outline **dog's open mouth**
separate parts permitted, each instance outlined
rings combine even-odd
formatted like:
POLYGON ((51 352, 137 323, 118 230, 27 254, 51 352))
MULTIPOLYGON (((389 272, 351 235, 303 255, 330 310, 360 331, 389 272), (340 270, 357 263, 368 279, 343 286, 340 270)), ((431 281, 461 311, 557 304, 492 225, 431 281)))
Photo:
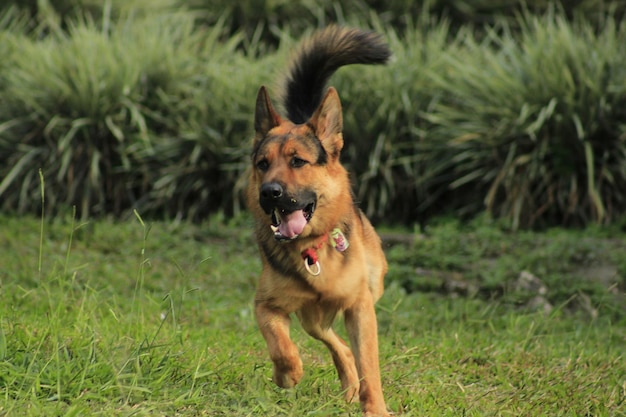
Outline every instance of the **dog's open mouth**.
POLYGON ((277 240, 292 240, 297 238, 303 231, 305 227, 311 219, 315 209, 315 203, 310 203, 303 208, 298 210, 290 211, 284 210, 286 209, 275 208, 272 213, 271 218, 272 223, 271 228, 277 240))

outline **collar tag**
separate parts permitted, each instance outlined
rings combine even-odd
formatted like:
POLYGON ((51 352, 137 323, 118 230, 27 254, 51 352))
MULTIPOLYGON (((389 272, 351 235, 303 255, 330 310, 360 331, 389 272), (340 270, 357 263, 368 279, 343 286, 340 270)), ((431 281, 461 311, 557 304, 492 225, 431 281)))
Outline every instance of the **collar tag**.
POLYGON ((342 252, 346 250, 349 246, 349 243, 345 236, 339 228, 334 228, 330 234, 331 238, 331 244, 337 251, 342 252))

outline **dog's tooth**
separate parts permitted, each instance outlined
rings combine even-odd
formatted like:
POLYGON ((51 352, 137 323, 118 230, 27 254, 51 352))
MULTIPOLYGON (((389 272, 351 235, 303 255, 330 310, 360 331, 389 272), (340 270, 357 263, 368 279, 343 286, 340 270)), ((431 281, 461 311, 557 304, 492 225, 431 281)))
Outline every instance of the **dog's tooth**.
POLYGON ((273 225, 270 225, 270 227, 273 233, 277 233, 278 231, 278 227, 273 225))

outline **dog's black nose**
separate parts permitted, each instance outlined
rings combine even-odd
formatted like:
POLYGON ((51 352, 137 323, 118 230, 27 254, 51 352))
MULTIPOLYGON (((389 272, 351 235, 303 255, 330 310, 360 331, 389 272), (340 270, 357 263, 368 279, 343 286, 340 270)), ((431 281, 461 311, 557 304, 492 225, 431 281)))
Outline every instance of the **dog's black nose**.
POLYGON ((278 199, 282 197, 283 193, 283 188, 279 183, 275 182, 268 183, 264 183, 261 187, 260 194, 260 199, 269 201, 278 199))

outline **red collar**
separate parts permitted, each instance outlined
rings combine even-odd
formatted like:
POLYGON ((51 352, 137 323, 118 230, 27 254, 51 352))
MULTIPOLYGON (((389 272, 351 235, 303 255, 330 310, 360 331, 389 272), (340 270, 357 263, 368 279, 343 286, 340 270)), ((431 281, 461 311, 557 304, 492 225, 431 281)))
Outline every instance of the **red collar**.
MULTIPOLYGON (((301 252, 302 259, 305 260, 305 266, 310 266, 314 265, 318 263, 318 259, 317 250, 321 249, 323 245, 327 242, 328 238, 328 233, 325 233, 320 239, 318 243, 312 247, 305 249, 301 252)), ((313 273, 308 267, 309 272, 313 273)), ((318 270, 319 272, 319 265, 318 270)))
MULTIPOLYGON (((321 272, 321 267, 319 263, 317 251, 323 247, 329 239, 329 234, 328 232, 321 236, 320 240, 312 247, 304 249, 301 253, 305 268, 309 273, 315 276, 319 275, 321 272)), ((331 244, 338 252, 344 252, 349 247, 349 243, 346 237, 339 228, 335 228, 330 232, 331 244)))
MULTIPOLYGON (((322 271, 317 254, 317 251, 321 249, 328 241, 329 232, 326 232, 315 245, 300 252, 301 257, 304 261, 304 268, 312 275, 319 275, 322 271)), ((331 242, 330 243, 337 252, 344 252, 350 245, 347 238, 337 226, 330 233, 331 242)))

